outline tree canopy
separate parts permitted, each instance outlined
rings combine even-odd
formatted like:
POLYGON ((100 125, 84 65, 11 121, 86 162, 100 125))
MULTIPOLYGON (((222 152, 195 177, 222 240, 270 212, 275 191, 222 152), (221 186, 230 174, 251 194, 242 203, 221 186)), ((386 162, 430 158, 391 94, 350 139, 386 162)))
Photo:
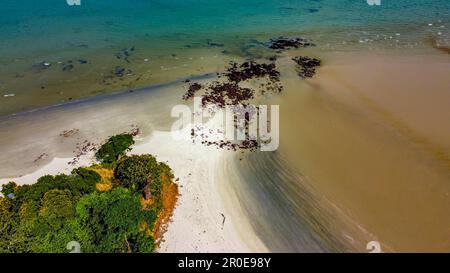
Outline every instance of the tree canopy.
POLYGON ((103 163, 111 163, 117 160, 122 156, 126 154, 126 152, 130 150, 130 146, 134 144, 133 136, 130 134, 122 134, 113 136, 108 139, 106 143, 102 145, 100 149, 96 152, 96 159, 103 163))
POLYGON ((96 166, 74 169, 69 176, 62 174, 54 176, 48 175, 39 178, 33 185, 18 185, 13 182, 3 185, 1 191, 3 195, 0 199, 0 252, 68 252, 67 244, 72 241, 80 242, 82 252, 152 252, 155 246, 154 229, 162 208, 160 200, 163 180, 173 185, 171 169, 165 163, 160 163, 151 155, 125 157, 125 152, 134 141, 124 134, 111 138, 101 147, 97 155, 101 154, 102 162, 112 163, 108 172, 96 171, 96 166), (113 187, 109 188, 95 187, 103 178, 100 174, 113 173, 113 187), (145 196, 145 188, 151 192, 150 196, 145 196), (147 202, 142 202, 147 198, 152 198, 147 202))

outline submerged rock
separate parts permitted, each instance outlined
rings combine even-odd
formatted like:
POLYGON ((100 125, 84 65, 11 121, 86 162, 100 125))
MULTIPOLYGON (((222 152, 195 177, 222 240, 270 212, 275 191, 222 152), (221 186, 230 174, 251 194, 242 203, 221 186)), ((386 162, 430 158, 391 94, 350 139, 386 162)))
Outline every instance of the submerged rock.
POLYGON ((315 44, 314 44, 308 40, 303 38, 295 38, 277 37, 279 38, 274 38, 269 41, 268 47, 271 49, 275 49, 282 50, 286 49, 295 48, 306 47, 315 46, 315 44))
POLYGON ((208 47, 214 48, 219 47, 224 47, 224 44, 220 43, 213 42, 212 40, 208 39, 207 42, 208 47))
POLYGON ((41 72, 51 67, 51 63, 49 62, 43 61, 32 65, 32 70, 34 70, 36 72, 41 72))
POLYGON ((113 72, 115 76, 119 77, 123 77, 125 74, 125 68, 120 66, 116 66, 113 72))
POLYGON ((132 48, 127 48, 123 49, 115 54, 115 56, 117 59, 124 60, 128 63, 130 62, 129 59, 129 58, 131 55, 135 50, 135 46, 130 47, 132 48))
POLYGON ((68 64, 64 64, 62 68, 62 71, 69 72, 73 70, 74 66, 73 64, 69 63, 68 64))

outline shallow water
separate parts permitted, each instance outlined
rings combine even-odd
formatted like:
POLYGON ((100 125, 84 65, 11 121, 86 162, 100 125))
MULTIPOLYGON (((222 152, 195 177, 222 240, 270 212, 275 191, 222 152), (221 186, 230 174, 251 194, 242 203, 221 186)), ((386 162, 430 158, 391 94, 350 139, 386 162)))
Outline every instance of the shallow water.
POLYGON ((300 171, 310 186, 323 195, 380 242, 386 251, 448 251, 450 218, 448 214, 450 203, 450 131, 446 124, 450 117, 449 104, 450 100, 448 74, 450 70, 450 63, 447 55, 399 56, 378 55, 370 56, 351 55, 337 56, 318 72, 318 77, 310 81, 300 82, 292 78, 285 82, 287 92, 280 97, 281 127, 279 152, 295 170, 300 171))
POLYGON ((48 0, 44 1, 26 0, 4 0, 0 6, 0 95, 0 115, 14 113, 86 96, 168 82, 184 77, 222 70, 225 63, 236 58, 251 58, 267 56, 274 53, 265 51, 263 43, 270 38, 281 35, 306 37, 314 40, 322 50, 374 50, 386 48, 400 48, 409 49, 430 46, 423 40, 431 35, 444 45, 449 43, 449 21, 450 3, 445 0, 412 0, 382 1, 381 6, 369 6, 365 0, 346 1, 338 0, 318 1, 296 0, 275 1, 199 0, 129 0, 83 0, 81 6, 68 6, 65 0, 48 0), (52 64, 50 68, 37 72, 31 66, 42 61, 52 64), (125 76, 108 78, 119 65, 128 71, 125 76), (127 60, 117 58, 116 54, 134 48, 127 60), (67 69, 68 61, 72 61, 73 68, 67 69), (88 62, 81 65, 80 60, 88 62), (16 96, 2 97, 9 94, 16 96))

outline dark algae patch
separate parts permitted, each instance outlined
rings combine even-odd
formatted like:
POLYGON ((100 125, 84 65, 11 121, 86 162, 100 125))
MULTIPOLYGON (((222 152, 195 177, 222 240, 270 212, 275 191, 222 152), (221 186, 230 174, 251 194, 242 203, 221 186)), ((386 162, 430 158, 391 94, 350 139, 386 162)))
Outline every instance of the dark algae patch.
POLYGON ((183 100, 187 100, 194 97, 195 93, 201 89, 202 89, 202 85, 198 83, 191 83, 188 88, 188 90, 183 96, 183 100))
POLYGON ((274 38, 269 41, 268 46, 270 49, 283 50, 293 48, 298 48, 315 46, 315 44, 314 44, 308 40, 303 38, 295 38, 277 37, 279 38, 274 38))
POLYGON ((268 77, 272 81, 279 81, 280 73, 276 69, 276 65, 273 63, 265 64, 267 63, 257 63, 253 61, 248 61, 239 65, 236 63, 232 63, 230 67, 228 68, 226 73, 224 74, 230 81, 238 83, 242 81, 245 81, 249 79, 256 78, 268 77))
MULTIPOLYGON (((225 78, 225 82, 214 82, 209 84, 204 87, 205 91, 201 96, 202 100, 202 106, 214 105, 220 108, 223 108, 227 105, 234 105, 245 104, 250 100, 254 98, 255 91, 254 89, 241 87, 239 83, 254 79, 262 79, 265 81, 259 86, 266 87, 270 90, 280 92, 283 86, 279 85, 275 88, 271 87, 279 83, 280 79, 280 73, 276 69, 276 65, 273 63, 258 63, 254 61, 248 61, 240 64, 234 62, 229 65, 225 72, 219 75, 220 78, 225 78)), ((203 86, 198 83, 190 83, 187 92, 183 95, 183 99, 187 100, 193 97, 203 86)))
POLYGON ((305 78, 309 77, 310 78, 314 76, 316 72, 316 67, 320 66, 322 62, 318 59, 304 56, 297 56, 299 57, 295 57, 292 59, 298 66, 298 74, 301 78, 305 78))
POLYGON ((253 98, 254 96, 254 92, 252 89, 240 87, 237 83, 216 83, 210 86, 208 90, 202 97, 202 106, 204 107, 211 104, 221 108, 223 108, 227 105, 237 105, 253 98))
MULTIPOLYGON (((283 89, 280 79, 280 73, 277 69, 276 63, 277 59, 277 55, 272 55, 266 59, 266 62, 258 62, 254 60, 249 60, 241 63, 231 62, 223 73, 218 73, 218 80, 202 85, 198 83, 187 80, 184 82, 188 84, 187 92, 182 96, 183 100, 188 100, 199 94, 201 101, 201 107, 211 112, 222 108, 233 107, 236 122, 236 110, 241 108, 245 111, 249 111, 251 106, 248 102, 256 97, 256 93, 258 90, 262 96, 268 92, 273 93, 280 93, 283 89), (241 83, 256 83, 257 88, 240 85, 241 83)), ((244 125, 243 128, 234 128, 245 132, 245 140, 236 141, 216 140, 211 140, 210 136, 222 132, 204 131, 202 126, 196 126, 191 131, 191 137, 193 141, 200 138, 202 144, 232 151, 243 150, 254 151, 261 146, 260 140, 256 140, 256 136, 249 136, 249 131, 250 113, 245 113, 244 125)), ((283 50, 294 48, 310 47, 315 45, 307 39, 278 37, 271 39, 269 43, 263 45, 269 48, 276 50, 279 54, 283 50)), ((316 67, 322 65, 319 59, 303 56, 299 56, 292 59, 297 65, 298 75, 302 78, 313 77, 316 71, 316 67)))
MULTIPOLYGON (((202 89, 204 89, 201 95, 201 107, 210 110, 210 107, 224 108, 227 106, 234 107, 234 109, 241 107, 248 109, 250 100, 255 98, 256 89, 241 86, 240 83, 255 80, 262 81, 258 88, 266 91, 281 92, 282 88, 280 81, 280 73, 276 68, 275 63, 260 63, 253 61, 247 61, 240 64, 233 62, 226 68, 225 72, 218 75, 224 81, 215 81, 204 86, 197 83, 190 83, 190 81, 185 81, 190 84, 188 90, 183 96, 183 100, 189 100, 202 89)), ((212 140, 208 138, 216 133, 210 130, 208 133, 200 132, 203 128, 198 127, 191 129, 191 137, 195 143, 195 139, 200 138, 202 144, 209 146, 214 146, 218 148, 233 151, 241 150, 254 151, 260 147, 260 143, 247 134, 245 140, 238 141, 212 140)), ((247 113, 245 117, 245 123, 244 128, 238 128, 247 132, 249 127, 249 117, 247 113)), ((262 90, 260 94, 265 94, 262 90)))

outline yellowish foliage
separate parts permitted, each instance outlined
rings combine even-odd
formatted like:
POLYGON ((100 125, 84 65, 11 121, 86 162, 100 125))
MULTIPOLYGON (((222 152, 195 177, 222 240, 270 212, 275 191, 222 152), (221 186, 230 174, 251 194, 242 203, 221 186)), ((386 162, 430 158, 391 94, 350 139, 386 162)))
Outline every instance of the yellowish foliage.
POLYGON ((96 184, 96 189, 100 191, 107 191, 111 190, 113 186, 112 184, 112 180, 114 176, 114 171, 110 169, 99 167, 101 166, 96 166, 89 168, 99 174, 101 178, 100 182, 96 184))
POLYGON ((153 198, 145 199, 143 196, 140 201, 141 202, 141 206, 145 209, 150 207, 154 202, 153 198))
POLYGON ((102 192, 111 190, 112 188, 112 183, 98 183, 96 184, 96 188, 98 191, 102 191, 102 192))
POLYGON ((172 182, 167 176, 163 175, 162 178, 163 182, 162 193, 162 202, 163 208, 159 214, 153 230, 153 236, 155 239, 156 246, 157 244, 158 246, 161 241, 163 233, 166 231, 167 225, 172 215, 176 205, 178 199, 179 193, 178 185, 172 182))

